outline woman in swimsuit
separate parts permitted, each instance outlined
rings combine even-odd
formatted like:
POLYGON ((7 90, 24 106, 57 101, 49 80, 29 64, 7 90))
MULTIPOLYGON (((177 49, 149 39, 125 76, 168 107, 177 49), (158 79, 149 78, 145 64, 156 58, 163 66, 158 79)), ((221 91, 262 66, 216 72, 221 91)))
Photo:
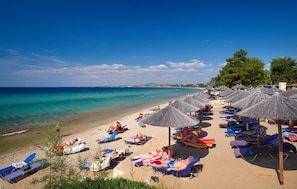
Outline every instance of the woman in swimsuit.
POLYGON ((133 158, 131 158, 131 162, 132 161, 135 163, 141 162, 148 159, 153 162, 153 161, 158 160, 162 158, 162 156, 167 155, 166 152, 167 151, 164 147, 161 149, 157 149, 153 151, 137 156, 133 158))

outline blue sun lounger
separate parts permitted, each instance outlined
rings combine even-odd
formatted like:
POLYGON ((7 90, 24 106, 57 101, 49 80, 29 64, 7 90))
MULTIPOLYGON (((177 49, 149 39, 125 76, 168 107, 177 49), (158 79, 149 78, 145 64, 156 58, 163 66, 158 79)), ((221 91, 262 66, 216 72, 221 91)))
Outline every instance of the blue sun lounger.
POLYGON ((34 153, 36 152, 32 153, 27 157, 25 158, 23 162, 14 163, 11 165, 7 167, 0 169, 0 176, 2 177, 20 168, 21 168, 29 163, 36 157, 36 153, 34 153))
POLYGON ((138 120, 137 121, 139 126, 144 127, 146 126, 140 119, 138 120))
POLYGON ((162 173, 164 175, 169 175, 171 174, 177 177, 186 177, 191 178, 196 176, 195 173, 196 175, 199 171, 195 168, 195 164, 199 162, 200 161, 200 157, 198 156, 197 155, 194 159, 194 161, 188 165, 186 169, 181 171, 177 171, 171 170, 172 171, 167 171, 167 168, 160 168, 152 167, 154 171, 158 171, 162 173))
POLYGON ((102 143, 109 142, 120 139, 120 137, 116 137, 118 133, 119 132, 114 131, 109 137, 101 139, 97 139, 96 142, 98 143, 102 143))
POLYGON ((20 169, 17 170, 9 174, 8 174, 2 178, 2 180, 7 181, 11 183, 14 183, 18 181, 24 177, 33 173, 46 166, 46 160, 42 160, 35 162, 31 164, 28 164, 20 169))

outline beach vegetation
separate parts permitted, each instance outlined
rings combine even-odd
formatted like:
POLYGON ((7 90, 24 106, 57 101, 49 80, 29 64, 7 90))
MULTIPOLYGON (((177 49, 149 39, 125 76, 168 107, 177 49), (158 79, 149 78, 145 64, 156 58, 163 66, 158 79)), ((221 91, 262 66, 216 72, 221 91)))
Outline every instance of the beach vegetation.
POLYGON ((61 132, 62 131, 57 132, 54 128, 50 127, 52 128, 48 128, 45 143, 37 146, 41 151, 44 151, 47 161, 49 165, 48 171, 45 175, 40 178, 34 178, 32 182, 32 184, 40 183, 41 182, 46 183, 44 188, 57 188, 61 187, 66 184, 69 183, 77 182, 78 181, 80 177, 76 169, 71 165, 70 164, 64 156, 60 156, 62 155, 55 152, 55 147, 59 144, 61 143, 63 134, 59 132, 61 132))
POLYGON ((72 189, 91 188, 99 188, 108 189, 106 188, 114 189, 118 188, 125 189, 140 189, 138 188, 145 189, 157 189, 157 187, 153 186, 151 186, 143 182, 141 182, 131 181, 127 179, 121 178, 108 179, 100 178, 101 179, 97 179, 91 180, 93 179, 87 179, 81 182, 79 181, 65 184, 61 187, 55 188, 58 189, 72 189))
MULTIPOLYGON (((67 157, 62 154, 57 154, 54 147, 61 143, 63 134, 61 133, 57 133, 55 129, 49 128, 47 132, 46 142, 41 145, 36 145, 39 149, 45 152, 46 159, 48 163, 48 168, 45 174, 39 178, 33 178, 31 184, 45 183, 43 188, 48 189, 56 188, 54 189, 65 189, 69 188, 73 189, 78 188, 118 188, 127 189, 136 188, 153 189, 157 187, 147 185, 146 183, 142 182, 133 181, 121 178, 112 179, 108 179, 107 175, 105 170, 97 172, 90 172, 88 175, 88 171, 83 177, 82 174, 82 170, 78 168, 80 166, 73 166, 73 162, 69 161, 67 157)), ((83 162, 86 162, 86 159, 84 159, 79 156, 77 161, 77 165, 79 165, 83 162)), ((99 146, 99 151, 101 149, 99 146)))

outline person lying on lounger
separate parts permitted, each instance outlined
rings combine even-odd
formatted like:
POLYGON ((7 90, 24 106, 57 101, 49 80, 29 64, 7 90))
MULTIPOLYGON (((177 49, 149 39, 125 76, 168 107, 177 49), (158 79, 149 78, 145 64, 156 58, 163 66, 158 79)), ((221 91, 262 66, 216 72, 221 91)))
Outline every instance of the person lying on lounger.
POLYGON ((163 147, 162 149, 157 149, 141 155, 131 158, 131 161, 134 163, 143 162, 141 161, 148 160, 152 162, 156 160, 164 159, 168 159, 166 158, 168 157, 167 150, 168 152, 167 147, 163 147))
POLYGON ((109 133, 111 133, 115 131, 120 132, 124 130, 126 126, 127 125, 122 126, 120 122, 118 121, 117 120, 116 125, 117 126, 111 125, 107 131, 109 133))
POLYGON ((168 168, 165 170, 170 171, 181 171, 186 169, 188 165, 194 161, 194 157, 193 156, 189 156, 187 159, 181 160, 180 159, 176 160, 169 160, 169 159, 161 161, 157 163, 152 163, 151 166, 153 166, 157 168, 168 168))
POLYGON ((199 137, 193 133, 190 133, 190 134, 182 139, 182 140, 186 142, 197 143, 199 142, 199 137))
POLYGON ((129 140, 125 140, 128 142, 133 142, 138 143, 146 139, 146 135, 142 134, 143 133, 138 132, 136 135, 131 137, 133 139, 129 140))

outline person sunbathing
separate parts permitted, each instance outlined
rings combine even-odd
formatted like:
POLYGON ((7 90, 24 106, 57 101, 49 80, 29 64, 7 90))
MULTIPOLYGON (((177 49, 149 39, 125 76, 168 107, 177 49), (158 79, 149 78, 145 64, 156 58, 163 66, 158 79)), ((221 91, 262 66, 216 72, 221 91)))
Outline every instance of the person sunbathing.
POLYGON ((131 160, 134 164, 135 163, 141 162, 146 160, 146 161, 148 160, 152 162, 156 160, 165 159, 168 157, 167 151, 167 147, 163 147, 162 149, 157 149, 153 151, 151 151, 147 153, 137 156, 133 158, 131 158, 131 160))
POLYGON ((159 105, 157 106, 152 108, 151 111, 156 111, 160 110, 160 106, 159 105))
POLYGON ((140 115, 134 120, 138 120, 143 118, 144 117, 143 113, 138 114, 140 115))
POLYGON ((167 171, 181 171, 186 169, 188 165, 194 161, 194 157, 193 156, 189 156, 187 159, 181 160, 171 160, 167 159, 167 160, 160 161, 160 163, 152 163, 151 166, 153 166, 157 168, 166 168, 167 171))
POLYGON ((139 132, 134 136, 133 135, 131 140, 125 140, 128 142, 133 142, 138 143, 146 139, 146 135, 143 134, 139 132))
POLYGON ((122 127, 121 123, 118 121, 116 122, 116 126, 111 125, 107 131, 109 133, 111 133, 115 131, 122 131, 123 130, 125 126, 122 127))
POLYGON ((55 151, 58 152, 63 152, 63 151, 65 147, 65 146, 69 146, 73 145, 78 142, 81 142, 81 139, 80 138, 76 138, 70 141, 59 144, 55 146, 55 151))

